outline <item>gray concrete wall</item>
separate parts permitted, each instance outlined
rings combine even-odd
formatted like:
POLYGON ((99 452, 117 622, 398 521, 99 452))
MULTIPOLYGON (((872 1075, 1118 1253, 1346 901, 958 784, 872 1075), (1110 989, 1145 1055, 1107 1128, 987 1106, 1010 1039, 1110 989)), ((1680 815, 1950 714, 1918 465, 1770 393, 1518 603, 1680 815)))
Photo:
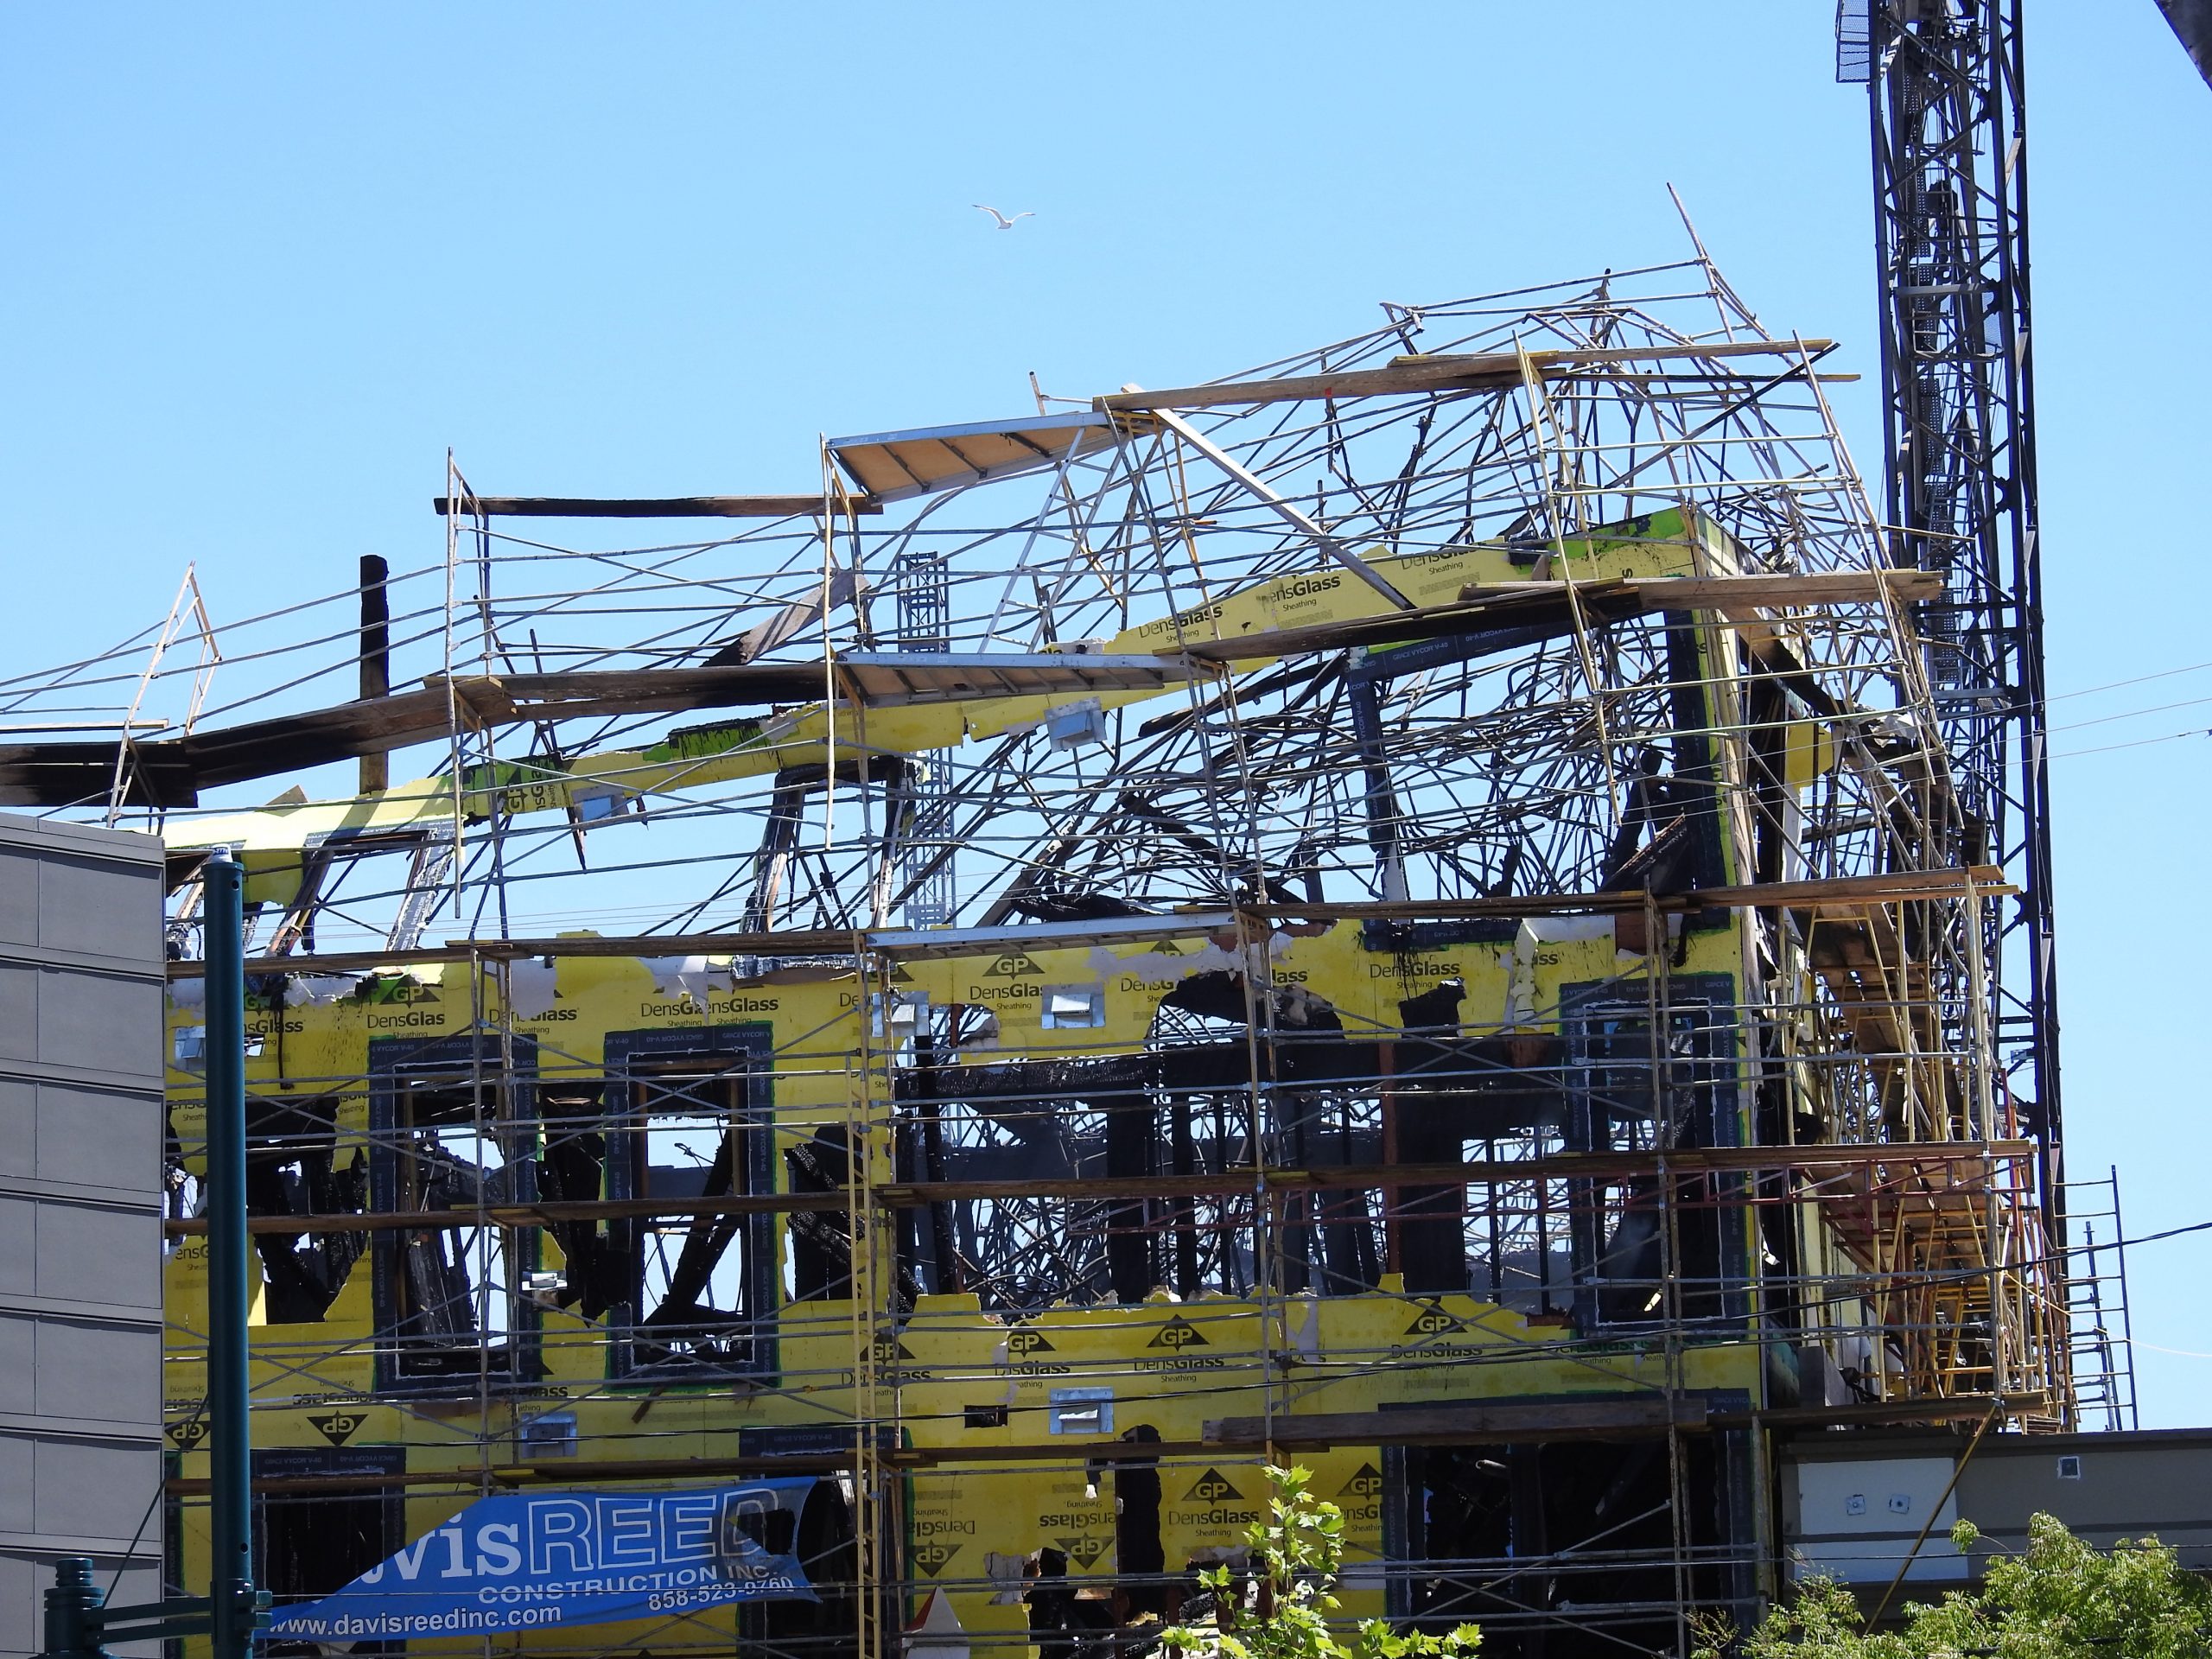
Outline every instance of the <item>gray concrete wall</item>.
POLYGON ((1935 1519, 1905 1580, 1916 1595, 1966 1583, 1979 1573, 1979 1560, 1962 1559, 1946 1535, 1953 1521, 1963 1517, 1984 1535, 1976 1555, 2024 1548, 2030 1518, 2037 1512, 2053 1514, 2077 1535, 2099 1546, 2153 1535, 2176 1548, 2184 1566, 2212 1573, 2212 1428, 2072 1435, 1988 1434, 1967 1458, 1967 1436, 1941 1432, 1808 1436, 1782 1448, 1782 1516, 1784 1550, 1801 1576, 1815 1571, 1877 1592, 1897 1576, 1923 1524, 1935 1519))
POLYGON ((1986 1458, 1987 1440, 1961 1472, 1958 1488, 1960 1512, 1996 1543, 2011 1551, 2024 1547, 2029 1517, 2038 1511, 2054 1514, 2082 1537, 2101 1546, 2153 1534, 2177 1548, 2185 1566, 2212 1572, 2212 1430, 2182 1430, 2007 1440, 1997 1458, 1986 1458))
POLYGON ((118 1602, 157 1599, 162 1555, 161 1233, 162 1151, 162 847, 158 838, 0 815, 0 1658, 38 1651, 40 1603, 57 1556, 90 1555, 118 1602))

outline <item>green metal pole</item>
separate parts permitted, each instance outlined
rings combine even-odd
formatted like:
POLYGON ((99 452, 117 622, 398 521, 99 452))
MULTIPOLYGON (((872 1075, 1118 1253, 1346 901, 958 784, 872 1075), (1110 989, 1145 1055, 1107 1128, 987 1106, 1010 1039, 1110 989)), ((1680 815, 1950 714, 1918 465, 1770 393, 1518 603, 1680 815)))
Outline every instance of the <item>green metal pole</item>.
POLYGON ((100 1607, 105 1598, 92 1579, 92 1564, 88 1558, 68 1557, 57 1561, 54 1584, 45 1592, 43 1659, 85 1659, 99 1652, 99 1643, 90 1630, 90 1618, 100 1607))
POLYGON ((251 1298, 246 1223, 242 871, 227 855, 218 852, 205 866, 203 912, 205 944, 207 1213, 208 1219, 208 1365, 212 1551, 209 1589, 215 1659, 247 1659, 254 1622, 251 1547, 248 1317, 251 1298))

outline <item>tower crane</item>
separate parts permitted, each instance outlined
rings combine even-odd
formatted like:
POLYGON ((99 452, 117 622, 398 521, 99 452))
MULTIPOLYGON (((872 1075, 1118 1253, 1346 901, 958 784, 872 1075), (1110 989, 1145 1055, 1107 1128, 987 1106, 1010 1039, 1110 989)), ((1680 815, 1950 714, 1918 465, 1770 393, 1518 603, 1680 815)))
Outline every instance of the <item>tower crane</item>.
POLYGON ((2021 0, 1840 0, 1836 20, 1837 79, 1866 87, 1874 191, 1885 443, 1883 512, 1891 563, 1942 574, 1944 593, 1918 607, 1927 664, 1956 775, 1961 860, 2001 863, 2019 896, 1989 923, 1983 944, 1991 969, 1993 1031, 2019 1121, 2040 1144, 2039 1174, 2055 1248, 2064 1249, 2063 1137, 2034 411, 2021 0))

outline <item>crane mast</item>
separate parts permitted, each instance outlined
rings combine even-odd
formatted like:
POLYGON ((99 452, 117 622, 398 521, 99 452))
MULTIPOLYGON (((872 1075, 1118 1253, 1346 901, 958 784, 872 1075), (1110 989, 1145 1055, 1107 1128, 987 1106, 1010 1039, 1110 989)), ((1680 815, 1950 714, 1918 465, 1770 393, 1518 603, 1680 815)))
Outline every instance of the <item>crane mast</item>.
POLYGON ((1945 594, 1918 607, 1929 671, 1957 785, 1961 858, 2000 862, 2020 895, 1988 925, 1995 1030, 2023 1123, 2040 1143, 2042 1182, 2053 1230, 2063 1230, 2061 1109, 2034 423, 2020 0, 1843 0, 1838 16, 1838 77, 1868 87, 1880 301, 1886 520, 1893 564, 1942 573, 1945 594))

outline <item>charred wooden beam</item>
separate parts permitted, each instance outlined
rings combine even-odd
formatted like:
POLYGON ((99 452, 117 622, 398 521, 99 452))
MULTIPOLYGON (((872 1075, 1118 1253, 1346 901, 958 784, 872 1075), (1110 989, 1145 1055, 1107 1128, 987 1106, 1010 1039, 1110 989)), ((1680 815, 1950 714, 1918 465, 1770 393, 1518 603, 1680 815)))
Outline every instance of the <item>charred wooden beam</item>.
MULTIPOLYGON (((360 699, 366 702, 390 696, 390 613, 387 588, 389 567, 381 556, 364 555, 359 561, 359 685, 360 699)), ((363 754, 359 760, 359 787, 364 795, 389 787, 389 759, 385 753, 363 754)))
POLYGON ((1233 1417, 1205 1421, 1203 1438, 1210 1445, 1268 1444, 1275 1446, 1325 1449, 1341 1445, 1528 1444, 1567 1440, 1631 1438, 1704 1430, 1707 1422, 1707 1402, 1697 1395, 1637 1395, 1616 1400, 1567 1400, 1271 1417, 1233 1417))

